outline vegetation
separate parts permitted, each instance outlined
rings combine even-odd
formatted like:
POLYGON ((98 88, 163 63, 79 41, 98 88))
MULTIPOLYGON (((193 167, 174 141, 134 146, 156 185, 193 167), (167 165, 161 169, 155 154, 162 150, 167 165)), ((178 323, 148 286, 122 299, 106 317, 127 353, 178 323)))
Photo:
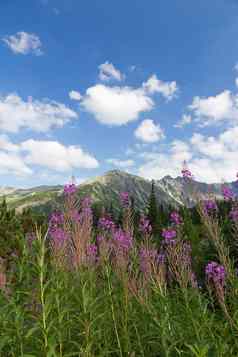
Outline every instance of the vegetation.
MULTIPOLYGON (((97 205, 93 208, 88 196, 78 202, 75 185, 65 185, 63 209, 52 212, 48 224, 45 217, 28 210, 18 215, 8 208, 4 200, 0 208, 0 257, 0 356, 33 357, 45 356, 49 357, 84 356, 92 357, 109 356, 153 357, 194 356, 199 357, 238 356, 238 292, 237 263, 238 211, 236 198, 224 189, 224 202, 219 203, 212 199, 201 202, 192 209, 183 208, 179 211, 170 211, 158 206, 154 196, 153 185, 146 213, 140 214, 135 210, 133 201, 127 192, 121 192, 121 214, 113 214, 113 208, 103 209, 97 205)), ((184 183, 189 185, 189 179, 184 183)))

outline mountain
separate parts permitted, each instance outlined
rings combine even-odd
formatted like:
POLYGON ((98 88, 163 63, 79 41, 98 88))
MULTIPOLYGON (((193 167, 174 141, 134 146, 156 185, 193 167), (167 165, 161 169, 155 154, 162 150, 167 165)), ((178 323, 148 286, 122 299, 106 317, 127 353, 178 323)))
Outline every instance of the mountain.
POLYGON ((63 186, 57 185, 59 186, 38 186, 33 188, 25 189, 20 189, 9 187, 0 187, 0 198, 5 197, 9 207, 14 208, 19 212, 28 207, 37 207, 39 208, 50 202, 53 202, 56 198, 62 194, 63 190, 63 186))
MULTIPOLYGON (((156 186, 162 188, 166 193, 174 198, 178 202, 183 205, 190 207, 194 205, 198 200, 204 200, 210 197, 214 197, 218 200, 223 200, 222 189, 223 184, 219 183, 208 184, 200 182, 193 180, 188 183, 186 183, 182 177, 173 178, 170 176, 166 176, 160 180, 156 181, 156 186)), ((225 183, 225 185, 229 187, 234 193, 238 197, 238 186, 237 182, 232 182, 230 183, 225 183)))
MULTIPOLYGON (((135 205, 138 209, 142 209, 146 206, 151 190, 151 181, 138 176, 117 170, 112 170, 103 175, 89 180, 79 185, 78 190, 79 197, 87 196, 91 196, 94 202, 99 202, 108 207, 111 206, 118 207, 119 197, 120 192, 124 191, 128 191, 135 201, 135 205)), ((217 183, 209 185, 208 184, 195 181, 186 184, 181 177, 173 178, 166 175, 163 179, 155 181, 155 192, 158 203, 166 206, 170 205, 176 207, 182 205, 193 206, 197 199, 204 199, 212 195, 218 199, 222 199, 221 191, 222 185, 217 183)), ((10 187, 0 187, 0 198, 5 196, 9 206, 19 211, 27 207, 32 207, 38 210, 48 211, 54 207, 54 203, 60 203, 62 199, 63 186, 42 186, 26 189, 18 189, 10 187)), ((238 186, 236 182, 226 184, 238 195, 238 186)))
MULTIPOLYGON (((144 208, 148 202, 148 199, 151 192, 151 181, 138 176, 117 170, 113 170, 108 172, 104 175, 90 180, 84 183, 79 186, 79 190, 82 196, 85 195, 90 195, 95 202, 103 202, 106 206, 112 205, 116 208, 118 205, 120 192, 128 191, 134 199, 135 206, 139 209, 144 208)), ((155 194, 158 201, 159 202, 164 205, 169 205, 178 206, 180 203, 173 197, 168 193, 163 190, 163 187, 157 186, 155 188, 155 194)))

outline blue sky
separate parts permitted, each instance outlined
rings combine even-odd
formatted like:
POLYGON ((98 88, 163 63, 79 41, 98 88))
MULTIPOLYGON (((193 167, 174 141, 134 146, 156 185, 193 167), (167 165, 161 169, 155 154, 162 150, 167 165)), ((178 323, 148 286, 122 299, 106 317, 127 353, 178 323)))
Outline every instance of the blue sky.
POLYGON ((238 27, 238 2, 234 0, 182 0, 118 1, 36 0, 19 2, 15 0, 0 5, 1 22, 0 37, 1 70, 0 95, 0 185, 29 186, 41 184, 54 184, 66 182, 73 173, 79 182, 112 169, 120 169, 149 178, 160 178, 167 174, 177 176, 185 159, 196 179, 208 182, 234 180, 238 169, 237 161, 238 149, 238 45, 237 39, 238 27))

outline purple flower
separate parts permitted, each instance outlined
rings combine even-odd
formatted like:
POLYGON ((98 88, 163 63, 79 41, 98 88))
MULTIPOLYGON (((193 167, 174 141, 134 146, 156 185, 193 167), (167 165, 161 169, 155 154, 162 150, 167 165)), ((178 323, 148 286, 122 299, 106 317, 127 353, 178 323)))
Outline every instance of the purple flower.
POLYGON ((128 192, 121 192, 120 195, 120 200, 123 207, 125 208, 129 207, 130 203, 129 194, 128 192))
POLYGON ((175 238, 177 234, 176 230, 172 229, 173 228, 169 228, 167 229, 163 229, 162 234, 163 239, 164 237, 164 241, 166 244, 173 243, 175 242, 174 238, 175 238))
POLYGON ((64 187, 64 193, 66 196, 70 196, 76 193, 77 189, 76 185, 72 183, 73 184, 66 184, 64 187))
POLYGON ((123 250, 128 251, 132 246, 132 238, 129 233, 125 232, 121 229, 119 229, 114 232, 113 233, 113 240, 116 245, 116 246, 119 250, 123 250))
POLYGON ((217 211, 218 208, 216 202, 212 200, 205 200, 203 203, 204 212, 209 215, 210 214, 215 213, 213 212, 217 211))
POLYGON ((181 171, 182 177, 186 180, 191 180, 193 177, 191 172, 187 167, 186 161, 184 161, 182 170, 181 171))
POLYGON ((143 234, 147 235, 151 233, 152 229, 152 227, 150 223, 149 218, 148 220, 145 216, 141 216, 139 224, 139 231, 143 234))
POLYGON ((57 211, 57 212, 52 213, 49 220, 49 233, 52 237, 54 236, 54 232, 64 223, 64 216, 62 212, 57 211))
POLYGON ((78 210, 76 209, 72 209, 70 213, 70 216, 73 221, 77 223, 78 222, 80 222, 81 218, 81 216, 78 210))
POLYGON ((238 222, 238 208, 232 208, 232 209, 229 214, 229 216, 234 222, 238 222))
POLYGON ((110 231, 114 229, 115 228, 115 224, 111 219, 110 217, 101 217, 98 222, 98 227, 101 229, 106 231, 110 231))
POLYGON ((59 211, 56 211, 51 214, 49 222, 51 227, 52 226, 59 225, 64 223, 64 215, 63 213, 59 211))
POLYGON ((104 237, 100 235, 99 234, 96 238, 97 242, 100 243, 104 241, 104 237))
POLYGON ((63 246, 66 241, 68 240, 68 236, 65 231, 61 228, 56 228, 49 231, 50 235, 55 246, 59 248, 63 246))
POLYGON ((166 255, 163 253, 159 253, 157 257, 158 263, 159 264, 164 264, 166 259, 166 255))
POLYGON ((92 198, 88 196, 84 198, 81 202, 81 207, 84 208, 90 208, 92 204, 92 198))
POLYGON ((208 263, 205 269, 206 276, 208 280, 208 281, 213 282, 216 286, 217 284, 223 287, 225 283, 225 279, 226 275, 225 268, 217 263, 212 261, 208 263))
POLYGON ((222 189, 222 193, 225 201, 228 201, 233 199, 234 195, 234 194, 231 189, 227 186, 223 186, 222 189))
POLYGON ((156 249, 147 249, 149 248, 142 247, 139 252, 139 259, 140 269, 143 273, 147 274, 151 273, 151 269, 153 264, 157 264, 159 263, 158 254, 156 249))
POLYGON ((80 215, 80 219, 82 222, 84 218, 85 219, 92 218, 92 209, 91 207, 92 203, 92 199, 89 197, 85 197, 81 202, 81 210, 80 215))
POLYGON ((178 213, 174 211, 174 213, 173 211, 170 215, 170 218, 171 222, 175 225, 181 225, 183 222, 181 217, 178 213))
POLYGON ((190 243, 186 241, 183 241, 181 244, 181 248, 180 255, 181 263, 185 265, 186 266, 191 266, 192 260, 191 254, 192 250, 190 243))
POLYGON ((184 168, 184 170, 183 168, 181 172, 183 177, 183 178, 188 179, 192 179, 192 174, 190 170, 184 168))
POLYGON ((94 244, 89 244, 87 247, 87 256, 89 263, 93 264, 94 263, 97 261, 98 249, 96 245, 94 244))

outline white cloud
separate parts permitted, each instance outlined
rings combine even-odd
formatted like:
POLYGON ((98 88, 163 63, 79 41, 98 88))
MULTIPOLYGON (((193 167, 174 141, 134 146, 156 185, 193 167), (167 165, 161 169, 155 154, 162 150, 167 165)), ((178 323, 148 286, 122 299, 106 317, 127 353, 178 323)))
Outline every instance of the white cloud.
POLYGON ((135 120, 138 119, 140 113, 152 110, 154 104, 152 99, 147 95, 146 95, 142 89, 134 89, 130 87, 111 87, 100 84, 94 86, 87 89, 86 94, 83 98, 81 104, 84 109, 95 116, 96 120, 107 125, 122 125, 135 120))
POLYGON ((191 123, 192 121, 192 116, 190 115, 184 114, 181 119, 182 120, 178 121, 179 122, 175 124, 174 127, 178 128, 182 128, 187 125, 191 123))
POLYGON ((14 35, 6 36, 2 39, 12 51, 13 53, 26 55, 31 53, 37 55, 42 55, 43 53, 41 49, 42 45, 40 39, 37 35, 21 31, 22 32, 18 32, 14 35))
POLYGON ((107 61, 106 62, 100 65, 99 66, 99 79, 103 81, 108 81, 113 79, 119 81, 121 81, 124 77, 122 73, 117 69, 116 70, 115 66, 107 61))
POLYGON ((106 162, 113 165, 114 166, 122 168, 127 168, 131 167, 135 165, 135 162, 132 160, 131 159, 127 160, 122 160, 114 158, 110 158, 112 159, 107 159, 106 162))
POLYGON ((82 98, 81 94, 77 91, 73 90, 69 92, 69 95, 70 99, 78 101, 80 101, 82 98))
POLYGON ((25 164, 23 159, 19 156, 17 154, 8 152, 0 151, 0 173, 5 175, 7 174, 19 176, 25 176, 30 175, 32 174, 32 170, 25 164))
POLYGON ((225 90, 219 94, 215 96, 211 96, 206 98, 194 97, 193 101, 189 108, 194 114, 197 121, 199 121, 203 126, 206 125, 216 124, 224 122, 232 123, 233 124, 238 122, 238 96, 234 95, 228 90, 225 90))
POLYGON ((136 137, 144 142, 149 143, 153 143, 158 141, 164 138, 164 133, 162 129, 159 124, 156 125, 153 120, 149 119, 146 119, 142 121, 142 122, 135 131, 135 135, 136 137))
POLYGON ((12 143, 6 135, 0 135, 0 174, 5 175, 12 175, 22 177, 33 174, 31 168, 26 165, 23 158, 21 156, 19 151, 20 151, 19 145, 15 144, 12 143))
POLYGON ((51 170, 46 172, 49 177, 60 177, 58 173, 62 174, 79 168, 90 169, 96 168, 100 165, 94 156, 86 152, 79 146, 66 146, 56 141, 50 141, 30 139, 16 144, 11 142, 9 138, 5 135, 0 135, 0 174, 7 174, 19 176, 23 176, 30 175, 37 172, 37 177, 44 178, 44 172, 37 169, 44 168, 51 170))
POLYGON ((238 76, 235 80, 235 84, 237 88, 238 86, 238 76))
POLYGON ((25 162, 29 164, 42 166, 54 170, 61 172, 67 171, 71 170, 75 168, 87 168, 85 169, 97 168, 99 165, 98 161, 91 155, 83 150, 80 146, 66 146, 56 141, 51 141, 35 140, 31 139, 21 143, 21 148, 26 154, 25 158, 25 162))
POLYGON ((170 152, 173 159, 175 161, 179 163, 183 163, 185 161, 189 161, 192 157, 190 146, 189 144, 180 140, 174 140, 171 145, 170 152))
POLYGON ((53 101, 45 101, 33 100, 30 96, 26 102, 16 94, 10 94, 4 97, 0 97, 0 130, 7 132, 15 133, 24 128, 30 129, 37 132, 46 132, 53 127, 62 127, 72 119, 77 118, 77 114, 63 104, 53 101))
POLYGON ((161 150, 155 153, 146 152, 141 155, 144 160, 144 162, 139 169, 138 173, 147 178, 161 178, 166 175, 170 175, 174 177, 180 175, 182 166, 184 160, 187 161, 189 168, 192 172, 196 180, 209 183, 228 181, 233 181, 236 179, 238 150, 238 126, 229 129, 217 136, 207 136, 196 133, 186 142, 176 140, 171 143, 167 150, 161 150))
POLYGON ((143 83, 143 86, 144 90, 150 94, 159 93, 164 96, 167 100, 169 100, 173 99, 176 95, 178 91, 177 83, 175 81, 169 82, 163 82, 161 79, 160 81, 154 73, 147 81, 143 83))
MULTIPOLYGON (((163 82, 157 79, 158 78, 154 75, 138 88, 134 88, 127 86, 111 86, 103 84, 97 84, 88 88, 81 101, 81 107, 86 111, 92 114, 98 122, 111 126, 115 125, 119 126, 138 119, 141 113, 151 111, 154 107, 154 102, 152 98, 153 94, 157 92, 161 93, 168 101, 175 96, 178 89, 176 82, 163 82)), ((119 81, 119 75, 117 76, 119 81)), ((115 73, 114 78, 116 77, 115 73)))

